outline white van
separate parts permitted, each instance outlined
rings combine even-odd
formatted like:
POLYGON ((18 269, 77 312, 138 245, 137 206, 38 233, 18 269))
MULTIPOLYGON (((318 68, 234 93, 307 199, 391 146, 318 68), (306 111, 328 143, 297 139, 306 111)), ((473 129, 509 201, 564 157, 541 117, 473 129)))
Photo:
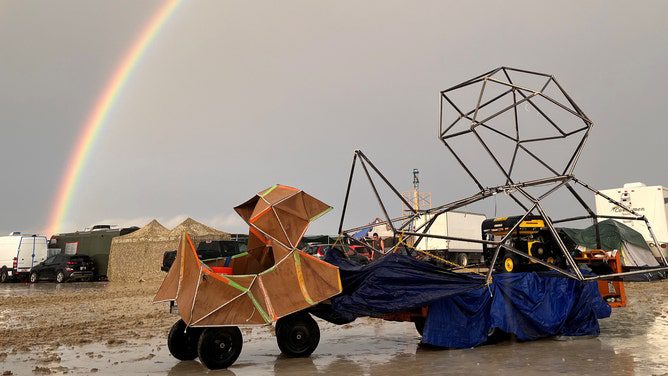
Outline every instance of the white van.
POLYGON ((0 282, 4 283, 10 280, 29 276, 33 266, 45 260, 48 254, 47 244, 47 240, 45 236, 21 234, 20 232, 14 232, 7 236, 0 237, 0 282))

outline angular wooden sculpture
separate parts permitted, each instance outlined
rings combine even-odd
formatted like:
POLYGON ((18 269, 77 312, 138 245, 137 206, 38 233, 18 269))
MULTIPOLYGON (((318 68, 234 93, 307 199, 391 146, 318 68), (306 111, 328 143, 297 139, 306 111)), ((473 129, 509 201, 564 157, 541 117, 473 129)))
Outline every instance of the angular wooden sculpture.
POLYGON ((183 234, 175 261, 154 298, 154 302, 176 301, 181 318, 189 326, 201 327, 239 325, 268 324, 284 316, 306 308, 340 293, 342 288, 338 268, 301 251, 297 247, 310 222, 329 211, 331 207, 300 190, 282 185, 274 185, 234 209, 250 226, 248 252, 230 257, 208 261, 199 261, 195 248, 188 234, 183 234), (219 274, 214 271, 214 267, 228 267, 232 274, 219 274))

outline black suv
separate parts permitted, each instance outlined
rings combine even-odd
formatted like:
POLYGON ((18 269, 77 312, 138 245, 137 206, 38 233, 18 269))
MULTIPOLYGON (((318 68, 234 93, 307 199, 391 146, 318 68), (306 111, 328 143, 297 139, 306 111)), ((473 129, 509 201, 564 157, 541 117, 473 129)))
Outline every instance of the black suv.
MULTIPOLYGON (((247 247, 246 243, 229 240, 222 240, 218 241, 203 241, 199 243, 196 251, 200 260, 208 260, 222 258, 239 254, 247 251, 247 247)), ((163 258, 163 264, 161 268, 162 271, 168 272, 176 257, 176 251, 169 251, 164 253, 163 258)))
POLYGON ((66 281, 79 279, 90 280, 94 279, 95 275, 94 263, 90 257, 86 255, 77 255, 59 254, 47 258, 45 261, 34 266, 31 271, 30 278, 30 283, 35 283, 41 280, 55 280, 58 284, 66 281))

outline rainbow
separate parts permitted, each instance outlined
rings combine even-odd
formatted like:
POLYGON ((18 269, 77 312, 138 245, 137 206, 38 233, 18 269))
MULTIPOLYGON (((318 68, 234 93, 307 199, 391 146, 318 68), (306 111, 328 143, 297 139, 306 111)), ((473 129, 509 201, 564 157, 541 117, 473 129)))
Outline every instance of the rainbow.
POLYGON ((114 105, 123 89, 148 47, 177 8, 181 0, 168 0, 159 7, 156 12, 144 26, 139 34, 125 54, 112 75, 87 118, 66 166, 61 182, 56 193, 50 213, 45 234, 54 234, 58 232, 63 221, 66 217, 79 181, 82 172, 90 155, 94 145, 114 105))

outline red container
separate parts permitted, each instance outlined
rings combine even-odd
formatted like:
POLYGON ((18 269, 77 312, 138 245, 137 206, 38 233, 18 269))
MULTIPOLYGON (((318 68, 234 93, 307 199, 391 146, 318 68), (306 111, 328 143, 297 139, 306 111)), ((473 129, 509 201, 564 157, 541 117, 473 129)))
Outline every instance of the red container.
POLYGON ((212 271, 218 274, 229 275, 233 274, 233 269, 232 267, 216 266, 211 266, 212 271))

